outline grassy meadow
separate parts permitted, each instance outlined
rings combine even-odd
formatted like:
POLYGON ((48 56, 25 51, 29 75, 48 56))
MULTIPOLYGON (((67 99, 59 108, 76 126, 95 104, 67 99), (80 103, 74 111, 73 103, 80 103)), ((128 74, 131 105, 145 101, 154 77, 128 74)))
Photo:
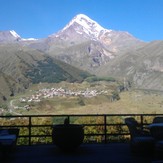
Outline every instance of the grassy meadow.
POLYGON ((146 113, 163 113, 163 93, 158 91, 137 90, 129 89, 130 90, 117 93, 121 99, 117 100, 111 101, 112 94, 116 89, 118 85, 116 82, 102 82, 88 83, 89 82, 77 83, 71 83, 63 82, 55 84, 38 84, 34 85, 24 93, 16 96, 10 100, 9 107, 11 107, 11 100, 12 102, 12 110, 14 114, 21 114, 25 115, 32 114, 113 114, 146 113), (107 93, 98 95, 93 97, 73 96, 56 96, 52 98, 43 99, 39 102, 30 102, 32 103, 27 102, 23 103, 19 101, 21 97, 29 97, 37 91, 41 89, 48 88, 53 88, 51 87, 58 88, 62 87, 66 89, 73 90, 73 91, 90 89, 100 91, 107 91, 107 93), (30 110, 21 109, 26 105, 30 105, 30 110), (19 107, 16 109, 13 107, 19 107))

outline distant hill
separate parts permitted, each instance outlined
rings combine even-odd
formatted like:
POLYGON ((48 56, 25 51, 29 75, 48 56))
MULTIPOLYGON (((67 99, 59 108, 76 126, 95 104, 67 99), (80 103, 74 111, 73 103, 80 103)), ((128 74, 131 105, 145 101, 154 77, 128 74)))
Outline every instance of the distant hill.
POLYGON ((135 50, 129 51, 123 55, 116 57, 112 62, 108 63, 105 65, 101 66, 97 73, 101 75, 102 76, 106 76, 110 75, 114 77, 123 78, 121 79, 126 78, 126 80, 128 80, 132 81, 134 87, 143 89, 162 90, 163 92, 163 41, 154 41, 149 43, 145 46, 141 48, 139 48, 135 50))

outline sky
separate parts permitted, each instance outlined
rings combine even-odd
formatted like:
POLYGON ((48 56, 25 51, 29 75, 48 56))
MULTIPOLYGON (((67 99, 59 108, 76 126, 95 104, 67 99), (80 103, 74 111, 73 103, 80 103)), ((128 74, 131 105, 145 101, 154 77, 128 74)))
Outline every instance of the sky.
POLYGON ((57 32, 63 28, 66 24, 78 14, 84 14, 100 24, 103 28, 121 31, 127 31, 135 37, 141 40, 148 42, 156 40, 163 40, 163 0, 0 0, 0 31, 14 30, 23 38, 45 38, 52 34, 57 32))

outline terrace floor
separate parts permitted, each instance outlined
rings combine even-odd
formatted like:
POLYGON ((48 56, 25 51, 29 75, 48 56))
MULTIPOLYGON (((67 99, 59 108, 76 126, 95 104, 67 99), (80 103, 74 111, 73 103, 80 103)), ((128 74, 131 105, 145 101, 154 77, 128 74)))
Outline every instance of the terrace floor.
POLYGON ((151 163, 158 162, 158 158, 153 154, 154 155, 148 154, 144 155, 140 154, 134 154, 130 152, 130 148, 128 143, 109 143, 107 144, 84 144, 79 147, 76 151, 72 152, 66 153, 58 149, 56 146, 52 145, 43 145, 21 146, 17 146, 16 150, 14 152, 8 153, 4 160, 3 158, 2 160, 2 153, 0 163, 53 163, 151 163))

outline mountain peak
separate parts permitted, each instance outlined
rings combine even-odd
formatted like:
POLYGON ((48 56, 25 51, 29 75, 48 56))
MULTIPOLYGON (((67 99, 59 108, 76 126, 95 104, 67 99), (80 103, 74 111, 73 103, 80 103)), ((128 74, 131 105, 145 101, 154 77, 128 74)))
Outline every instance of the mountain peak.
POLYGON ((104 30, 104 28, 98 24, 98 23, 87 16, 83 14, 79 14, 75 16, 65 27, 65 28, 62 29, 65 30, 75 23, 76 23, 81 26, 83 26, 83 28, 88 29, 92 28, 98 30, 98 31, 100 30, 104 30))
POLYGON ((108 32, 112 31, 113 30, 108 30, 104 28, 95 21, 90 18, 87 16, 83 14, 79 14, 75 16, 62 30, 62 32, 67 31, 67 30, 72 28, 79 34, 83 34, 81 35, 85 34, 90 37, 94 39, 97 39, 101 33, 103 33, 107 31, 108 32))
POLYGON ((0 31, 0 42, 9 42, 18 41, 22 38, 13 30, 9 30, 11 31, 0 31))
POLYGON ((115 44, 119 46, 123 46, 126 44, 128 44, 128 40, 131 44, 131 42, 140 41, 128 33, 121 31, 116 31, 104 28, 95 21, 83 14, 78 14, 60 31, 56 34, 50 36, 56 38, 58 38, 59 36, 60 39, 68 41, 73 39, 73 41, 78 42, 78 41, 81 42, 81 40, 90 40, 97 41, 105 46, 107 46, 112 47, 110 46, 111 44, 113 48, 111 49, 115 52, 116 51, 114 47, 115 44), (123 36, 123 40, 122 38, 123 36))

